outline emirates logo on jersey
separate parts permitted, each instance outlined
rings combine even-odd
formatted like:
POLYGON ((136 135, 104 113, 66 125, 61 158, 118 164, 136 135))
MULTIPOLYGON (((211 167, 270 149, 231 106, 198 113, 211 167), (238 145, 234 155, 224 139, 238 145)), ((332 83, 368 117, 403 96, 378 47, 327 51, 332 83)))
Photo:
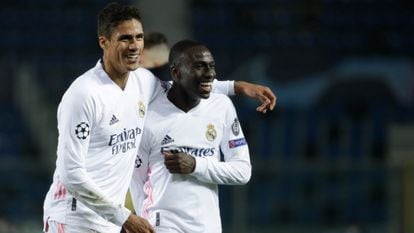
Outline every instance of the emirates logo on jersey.
POLYGON ((162 146, 160 152, 163 153, 167 151, 176 151, 172 153, 185 153, 193 156, 200 157, 212 156, 215 155, 216 148, 215 147, 207 148, 199 148, 184 146, 174 146, 173 148, 166 146, 163 147, 162 146))
POLYGON ((130 150, 133 149, 137 148, 136 141, 136 137, 142 133, 142 132, 141 128, 137 127, 134 129, 125 129, 119 133, 110 135, 108 146, 112 146, 112 155, 116 155, 120 153, 125 153, 130 150))

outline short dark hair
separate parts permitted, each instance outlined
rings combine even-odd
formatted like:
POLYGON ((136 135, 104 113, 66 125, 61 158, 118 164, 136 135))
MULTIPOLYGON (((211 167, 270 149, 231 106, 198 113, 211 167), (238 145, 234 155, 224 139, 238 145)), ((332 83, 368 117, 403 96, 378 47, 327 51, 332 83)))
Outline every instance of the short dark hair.
POLYGON ((191 48, 201 46, 207 48, 205 49, 209 49, 202 43, 197 41, 191 40, 185 39, 187 40, 182 40, 174 44, 171 49, 169 55, 169 63, 170 67, 175 65, 181 57, 185 51, 191 48))
POLYGON ((97 30, 98 36, 104 36, 110 38, 114 30, 118 25, 120 23, 128 20, 135 19, 141 22, 141 17, 138 9, 131 5, 120 5, 119 3, 113 2, 104 7, 99 13, 97 19, 97 30))
POLYGON ((151 47, 163 44, 166 44, 167 46, 168 42, 166 37, 163 33, 157 32, 152 32, 148 33, 145 33, 144 40, 145 49, 146 48, 151 48, 151 47))

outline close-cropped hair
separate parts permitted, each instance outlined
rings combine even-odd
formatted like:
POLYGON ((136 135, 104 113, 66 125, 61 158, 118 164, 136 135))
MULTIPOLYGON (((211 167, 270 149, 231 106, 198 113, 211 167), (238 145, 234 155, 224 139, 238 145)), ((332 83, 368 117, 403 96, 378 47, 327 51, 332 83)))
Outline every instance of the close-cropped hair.
POLYGON ((191 48, 200 46, 205 47, 207 47, 202 43, 197 41, 191 40, 185 39, 187 40, 182 40, 178 42, 173 45, 170 51, 169 58, 169 62, 170 66, 172 66, 176 65, 179 61, 180 57, 185 53, 185 51, 191 48))
POLYGON ((135 19, 141 23, 141 17, 139 11, 135 6, 129 5, 120 5, 119 3, 113 2, 104 7, 99 13, 97 19, 97 32, 98 36, 103 36, 107 38, 110 38, 114 30, 121 22, 133 19, 135 19))

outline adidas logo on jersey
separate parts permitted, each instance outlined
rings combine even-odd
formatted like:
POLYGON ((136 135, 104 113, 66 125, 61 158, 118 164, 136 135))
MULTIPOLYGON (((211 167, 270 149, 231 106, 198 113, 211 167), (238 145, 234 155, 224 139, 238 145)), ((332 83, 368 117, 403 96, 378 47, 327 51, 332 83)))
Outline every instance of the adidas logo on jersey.
POLYGON ((117 116, 113 115, 110 121, 109 125, 112 125, 120 121, 115 117, 117 116))
POLYGON ((174 142, 174 140, 168 135, 166 135, 161 142, 161 145, 163 145, 174 142))

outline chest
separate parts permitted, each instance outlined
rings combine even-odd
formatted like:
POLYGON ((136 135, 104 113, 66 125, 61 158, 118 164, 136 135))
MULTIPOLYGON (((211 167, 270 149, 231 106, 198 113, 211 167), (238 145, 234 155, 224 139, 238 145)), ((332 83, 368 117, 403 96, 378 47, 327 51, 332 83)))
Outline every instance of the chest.
POLYGON ((209 115, 201 114, 175 114, 165 117, 163 120, 159 119, 156 124, 152 123, 153 127, 151 129, 153 137, 153 146, 160 149, 160 151, 173 147, 178 147, 190 154, 194 156, 216 156, 219 152, 219 147, 223 137, 224 123, 220 118, 209 115))
POLYGON ((148 106, 148 100, 138 93, 137 92, 133 93, 128 92, 126 93, 112 93, 108 91, 107 93, 103 93, 97 100, 101 108, 97 109, 96 120, 97 124, 95 124, 93 137, 91 137, 90 144, 97 146, 109 146, 113 148, 117 145, 122 145, 122 148, 135 144, 134 147, 138 145, 142 134, 148 106))

